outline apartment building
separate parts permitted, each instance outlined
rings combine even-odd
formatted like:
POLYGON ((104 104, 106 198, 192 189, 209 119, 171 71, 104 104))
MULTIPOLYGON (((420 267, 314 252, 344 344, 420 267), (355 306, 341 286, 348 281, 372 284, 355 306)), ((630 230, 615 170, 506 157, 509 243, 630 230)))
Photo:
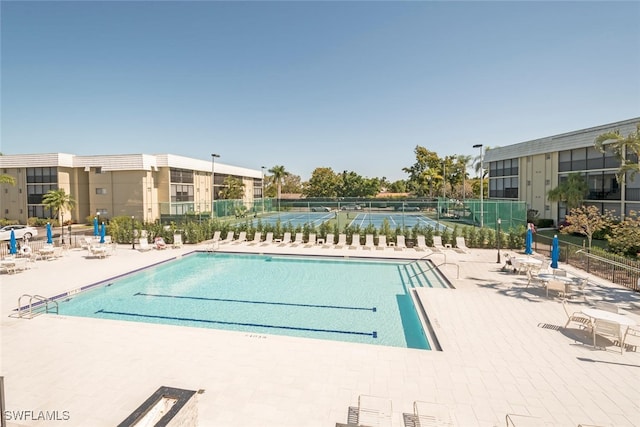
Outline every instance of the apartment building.
MULTIPOLYGON (((557 222, 562 221, 567 213, 567 209, 564 203, 552 203, 547 198, 547 193, 568 177, 570 173, 579 173, 585 177, 589 190, 585 200, 585 204, 598 206, 603 212, 610 209, 615 215, 628 214, 632 209, 640 213, 640 174, 632 181, 628 175, 623 186, 617 182, 615 175, 620 163, 610 151, 603 153, 594 147, 596 138, 603 133, 618 130, 624 137, 636 131, 640 117, 631 119, 519 143, 507 146, 487 149, 484 158, 484 164, 489 170, 489 197, 493 199, 518 200, 527 202, 527 208, 537 210, 540 218, 550 218, 557 222)), ((637 155, 628 153, 627 158, 637 162, 637 155)))
POLYGON ((178 215, 188 213, 204 213, 212 211, 212 200, 218 199, 226 179, 231 176, 240 180, 244 186, 243 204, 250 208, 256 199, 261 199, 263 191, 263 172, 213 161, 202 160, 170 154, 137 154, 82 156, 64 153, 0 155, 0 173, 11 176, 15 179, 16 185, 0 184, 0 210, 2 217, 25 223, 29 217, 48 218, 56 216, 42 204, 42 198, 49 190, 64 189, 76 202, 74 208, 63 212, 65 221, 84 222, 88 216, 99 215, 104 218, 126 215, 145 221, 155 221, 163 215, 178 215))

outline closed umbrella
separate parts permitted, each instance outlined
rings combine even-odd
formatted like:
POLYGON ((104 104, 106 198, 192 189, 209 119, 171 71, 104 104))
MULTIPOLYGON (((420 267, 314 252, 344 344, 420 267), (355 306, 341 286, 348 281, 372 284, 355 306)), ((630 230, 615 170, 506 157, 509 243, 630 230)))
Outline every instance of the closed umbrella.
POLYGON ((48 244, 53 244, 52 233, 51 224, 49 223, 47 223, 46 228, 47 241, 45 242, 48 244))
POLYGON ((552 242, 551 257, 551 268, 555 268, 554 269, 558 268, 558 263, 560 255, 559 244, 558 238, 555 234, 552 242))
POLYGON ((10 235, 10 249, 9 253, 12 254, 17 254, 17 244, 14 230, 12 228, 10 235))
POLYGON ((93 222, 94 232, 94 236, 98 236, 99 234, 98 220, 95 216, 93 222))
POLYGON ((105 243, 105 226, 104 222, 102 222, 100 230, 100 243, 105 243))
POLYGON ((525 254, 530 255, 533 253, 532 248, 533 235, 532 230, 528 227, 526 234, 526 239, 525 241, 526 245, 525 250, 525 254))

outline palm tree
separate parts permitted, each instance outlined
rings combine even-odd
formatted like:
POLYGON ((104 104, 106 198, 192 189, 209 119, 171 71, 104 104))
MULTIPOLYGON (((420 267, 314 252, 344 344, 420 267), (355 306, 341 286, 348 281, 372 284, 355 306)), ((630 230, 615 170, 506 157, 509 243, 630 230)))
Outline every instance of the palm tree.
POLYGON ((583 176, 578 173, 570 173, 568 177, 555 188, 550 190, 547 194, 548 200, 552 202, 565 202, 567 206, 567 211, 580 207, 589 191, 588 185, 583 176))
POLYGON ((462 198, 464 203, 466 196, 466 182, 467 168, 472 159, 472 155, 457 155, 458 164, 461 168, 462 176, 462 198))
POLYGON ((638 160, 640 157, 640 123, 638 123, 636 131, 631 133, 626 137, 621 136, 619 130, 609 132, 599 135, 595 141, 595 147, 603 153, 607 150, 613 151, 616 159, 621 162, 616 175, 617 181, 623 186, 626 174, 628 171, 632 180, 640 170, 640 163, 638 160), (635 154, 635 161, 627 157, 628 154, 635 154))
POLYGON ((289 172, 285 170, 284 166, 275 166, 267 171, 272 174, 270 178, 273 183, 276 184, 277 190, 277 199, 280 200, 281 196, 281 192, 282 182, 285 176, 289 176, 289 172))
MULTIPOLYGON (((58 189, 56 190, 50 190, 42 197, 42 202, 45 207, 54 211, 59 218, 60 225, 62 230, 62 236, 64 235, 62 214, 64 209, 72 209, 75 205, 75 201, 70 195, 66 193, 64 189, 58 189)), ((62 238, 62 243, 64 243, 64 236, 62 238)))

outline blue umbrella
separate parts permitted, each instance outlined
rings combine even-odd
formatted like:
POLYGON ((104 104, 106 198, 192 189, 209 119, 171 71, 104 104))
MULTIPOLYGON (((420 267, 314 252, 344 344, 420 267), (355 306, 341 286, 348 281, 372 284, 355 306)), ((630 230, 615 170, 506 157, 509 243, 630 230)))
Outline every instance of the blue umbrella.
POLYGON ((51 224, 49 223, 47 223, 46 228, 47 241, 46 242, 47 244, 51 244, 53 243, 52 234, 51 224))
POLYGON ((94 217, 93 223, 94 231, 94 236, 98 236, 99 234, 98 224, 98 220, 97 217, 94 217))
POLYGON ((10 254, 17 254, 17 244, 14 230, 12 228, 10 235, 10 254))
POLYGON ((551 268, 558 268, 558 262, 560 255, 559 244, 557 235, 554 235, 553 242, 552 240, 551 259, 551 268))
POLYGON ((526 242, 525 240, 526 245, 525 250, 525 254, 530 255, 533 253, 532 249, 533 235, 532 231, 529 227, 527 230, 526 237, 526 242))
POLYGON ((105 226, 104 222, 102 222, 100 232, 100 239, 99 243, 105 243, 105 226))

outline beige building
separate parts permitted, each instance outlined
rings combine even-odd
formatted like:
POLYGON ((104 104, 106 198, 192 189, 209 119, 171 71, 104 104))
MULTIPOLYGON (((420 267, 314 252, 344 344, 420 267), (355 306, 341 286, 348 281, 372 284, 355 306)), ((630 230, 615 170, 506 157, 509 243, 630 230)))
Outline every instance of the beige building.
MULTIPOLYGON (((566 206, 562 203, 552 203, 547 198, 547 193, 568 177, 570 173, 580 173, 586 180, 590 189, 584 204, 598 206, 602 211, 609 210, 619 216, 633 210, 640 212, 640 174, 632 181, 628 175, 625 185, 620 185, 615 178, 615 173, 620 165, 611 152, 602 153, 594 147, 596 138, 603 133, 618 130, 622 136, 626 136, 636 131, 640 117, 617 122, 487 150, 484 159, 484 164, 489 170, 489 197, 494 199, 518 200, 527 202, 527 207, 538 211, 540 218, 550 218, 557 222, 562 221, 567 213, 566 206)), ((635 155, 628 154, 632 160, 639 161, 635 155)))
POLYGON ((140 154, 84 156, 62 153, 0 155, 0 172, 15 179, 17 185, 1 184, 0 206, 2 217, 24 223, 31 217, 52 218, 56 215, 42 205, 42 198, 49 190, 64 189, 76 202, 74 209, 63 212, 64 221, 85 222, 86 218, 98 214, 104 218, 119 216, 133 216, 137 219, 149 222, 160 219, 161 215, 210 214, 212 210, 212 172, 215 179, 215 190, 214 199, 218 199, 227 177, 235 177, 244 184, 243 204, 250 210, 256 199, 262 199, 263 181, 262 171, 223 164, 218 162, 195 159, 169 154, 150 155, 140 154))

